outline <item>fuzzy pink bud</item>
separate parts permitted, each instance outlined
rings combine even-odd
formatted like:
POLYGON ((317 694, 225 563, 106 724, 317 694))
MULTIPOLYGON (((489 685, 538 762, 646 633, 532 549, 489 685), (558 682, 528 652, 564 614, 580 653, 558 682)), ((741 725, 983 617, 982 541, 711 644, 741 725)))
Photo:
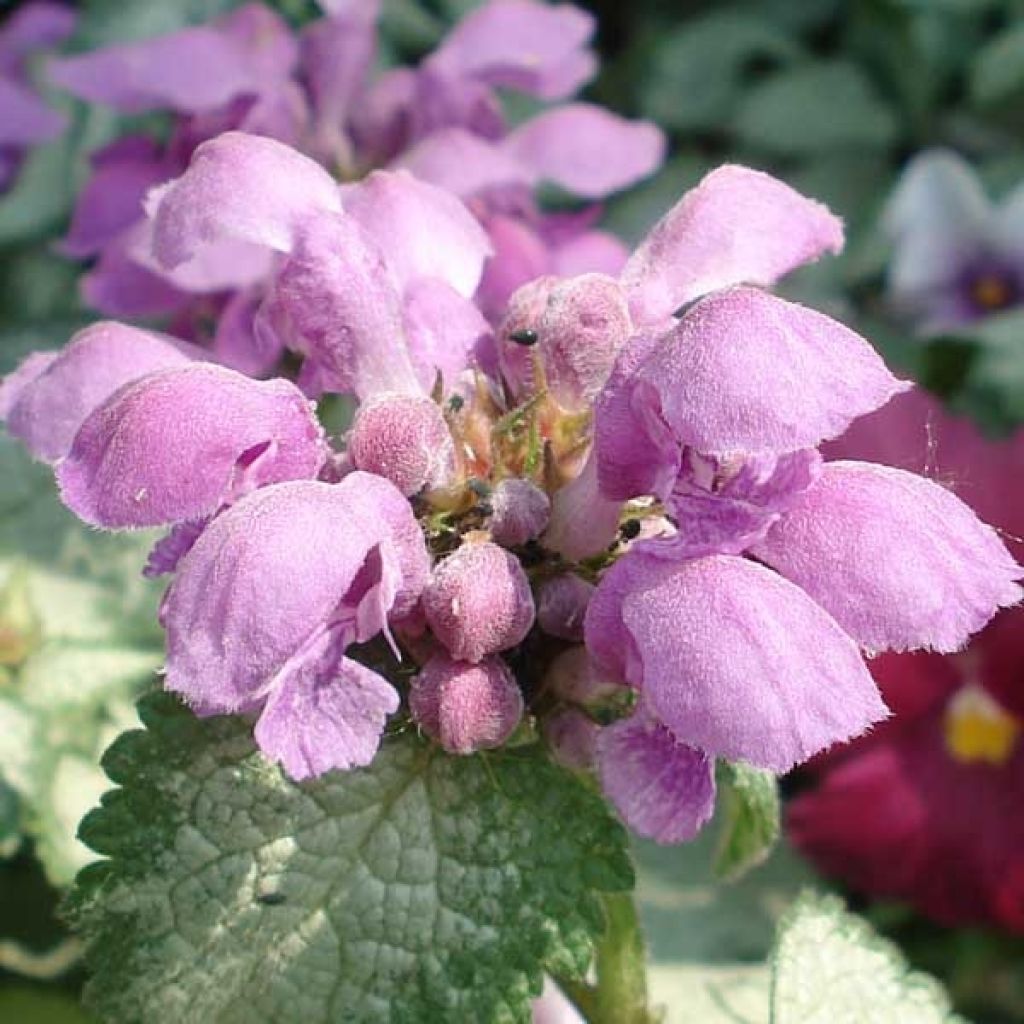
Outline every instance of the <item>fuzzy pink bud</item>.
POLYGON ((434 487, 444 484, 454 469, 454 445, 440 408, 427 397, 391 394, 373 398, 362 405, 357 413, 348 441, 348 451, 356 468, 388 479, 408 498, 427 486, 434 487))
POLYGON ((566 702, 592 708, 605 704, 608 700, 624 693, 625 689, 621 683, 608 679, 596 669, 585 647, 580 644, 561 652, 551 663, 545 675, 545 687, 560 699, 566 702))
POLYGON ((579 771, 589 770, 593 766, 596 742, 600 727, 579 709, 569 708, 557 712, 546 719, 543 728, 543 732, 554 759, 565 767, 579 771))
POLYGON ((494 488, 490 500, 493 511, 489 526, 493 539, 503 546, 519 546, 539 536, 547 526, 550 515, 550 501, 546 493, 528 480, 517 478, 509 478, 502 481, 494 488))
POLYGON ((579 643, 583 642, 583 623, 586 610, 595 587, 574 574, 566 573, 553 578, 542 584, 539 590, 537 618, 540 628, 547 634, 579 643))
POLYGON ((486 656, 516 645, 526 636, 534 620, 535 609, 528 581, 518 561, 504 549, 491 542, 471 542, 465 544, 440 562, 422 596, 422 605, 428 622, 435 636, 455 659, 477 662, 486 656))
POLYGON ((515 729, 522 717, 524 706, 522 695, 510 670, 500 658, 489 657, 476 664, 453 660, 442 653, 431 658, 412 682, 409 697, 412 716, 425 733, 438 741, 448 753, 463 755, 500 746, 515 729))

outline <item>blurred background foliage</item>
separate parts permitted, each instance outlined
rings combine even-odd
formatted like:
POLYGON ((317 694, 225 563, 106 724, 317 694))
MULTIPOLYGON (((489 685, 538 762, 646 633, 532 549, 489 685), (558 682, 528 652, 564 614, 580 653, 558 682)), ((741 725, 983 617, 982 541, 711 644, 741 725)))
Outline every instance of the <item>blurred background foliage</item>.
MULTIPOLYGON (((587 95, 617 111, 656 120, 671 135, 671 157, 654 179, 608 204, 606 222, 630 241, 638 239, 658 215, 713 165, 732 160, 769 170, 828 204, 846 220, 849 242, 845 254, 794 276, 785 287, 860 329, 897 368, 915 376, 996 435, 1024 423, 1024 313, 1008 311, 928 342, 912 338, 885 310, 882 283, 887 254, 878 216, 904 163, 917 151, 938 145, 954 148, 973 164, 994 197, 1024 180, 1024 0, 629 0, 581 0, 598 18, 602 71, 587 95)), ((94 764, 105 741, 133 716, 131 700, 161 661, 154 611, 158 593, 136 575, 144 539, 102 538, 74 523, 55 501, 50 474, 0 438, 0 905, 0 1022, 78 1022, 76 949, 58 921, 59 893, 87 852, 72 839, 75 820, 105 786, 94 764)), ((779 916, 811 874, 783 845, 762 868, 734 887, 720 886, 711 877, 711 835, 681 850, 641 846, 641 906, 649 929, 655 993, 689 1008, 686 1021, 747 1020, 744 1001, 765 991, 764 958, 779 916)), ((51 94, 71 120, 66 135, 31 154, 13 189, 0 198, 0 373, 8 372, 30 350, 57 347, 92 317, 77 296, 78 267, 55 249, 93 150, 140 123, 51 94)), ((944 978, 961 1010, 978 1022, 1024 1021, 1024 941, 980 930, 940 930, 898 906, 864 908, 877 926, 900 942, 914 963, 944 978)), ((236 4, 234 0, 83 0, 71 52, 205 22, 236 4)), ((475 0, 384 0, 381 59, 390 64, 419 58, 475 0)), ((271 0, 296 25, 317 13, 312 0, 271 0)), ((144 125, 157 134, 166 128, 156 116, 144 125)))

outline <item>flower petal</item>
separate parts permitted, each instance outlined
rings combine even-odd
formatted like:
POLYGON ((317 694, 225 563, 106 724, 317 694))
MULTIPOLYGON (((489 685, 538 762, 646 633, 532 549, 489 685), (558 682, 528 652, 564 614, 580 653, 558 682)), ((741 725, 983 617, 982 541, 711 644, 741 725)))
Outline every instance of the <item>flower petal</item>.
POLYGON ((298 224, 310 213, 338 212, 341 208, 340 192, 331 176, 312 160, 273 139, 230 131, 204 143, 196 150, 184 175, 150 194, 147 204, 154 226, 153 249, 157 261, 169 270, 195 257, 204 247, 228 239, 286 252, 291 249, 298 224))
POLYGON ((338 388, 364 399, 383 392, 418 394, 423 390, 414 370, 403 329, 401 300, 384 258, 372 235, 352 218, 344 215, 326 215, 310 220, 298 234, 294 251, 276 275, 272 295, 264 310, 278 335, 329 372, 338 388))
POLYGON ((387 172, 377 171, 345 193, 344 212, 354 219, 370 238, 387 240, 386 259, 396 284, 402 290, 414 279, 426 276, 443 280, 465 297, 472 297, 480 280, 485 260, 491 253, 491 246, 482 227, 458 198, 426 182, 419 181, 406 171, 387 172))
POLYGON ((35 145, 57 137, 65 128, 66 118, 59 112, 52 109, 27 86, 0 75, 0 145, 19 147, 35 145))
POLYGON ((641 708, 631 717, 601 730, 596 743, 598 772, 602 787, 623 820, 636 834, 666 844, 687 842, 695 837, 713 814, 716 794, 713 760, 704 753, 678 742, 667 728, 651 717, 641 708))
POLYGON ((448 127, 432 133, 403 154, 397 165, 423 180, 465 199, 494 189, 531 188, 536 182, 536 175, 513 155, 505 151, 500 145, 479 137, 460 127, 448 127))
POLYGON ((711 172, 673 207, 643 240, 625 267, 621 282, 630 294, 631 309, 638 325, 662 319, 694 299, 713 290, 741 283, 770 285, 790 271, 829 252, 839 252, 843 243, 842 223, 822 205, 807 198, 769 175, 740 166, 726 165, 711 172))
POLYGON ((1022 591, 1014 581, 1024 575, 992 529, 982 523, 960 499, 934 482, 901 470, 860 462, 829 462, 800 505, 786 514, 752 550, 760 558, 806 590, 862 645, 872 650, 930 647, 943 652, 956 650, 1003 606, 1017 603, 1022 591))
POLYGON ((738 451, 783 453, 816 446, 820 441, 838 436, 856 418, 877 408, 911 384, 897 380, 866 341, 850 329, 820 313, 753 288, 739 287, 712 294, 695 305, 660 343, 638 371, 634 382, 647 390, 647 403, 657 401, 657 414, 667 423, 677 441, 707 455, 728 455, 738 451))
POLYGON ((994 213, 972 167, 955 153, 943 150, 929 150, 917 155, 904 170, 884 212, 884 225, 894 245, 888 271, 888 287, 899 302, 914 302, 933 289, 948 286, 962 273, 964 265, 984 243, 994 213))
POLYGON ((150 374, 124 386, 85 419, 68 455, 56 470, 63 500, 83 521, 108 528, 155 526, 205 516, 252 488, 283 480, 315 477, 326 455, 322 430, 307 399, 290 382, 280 379, 260 382, 211 364, 197 364, 150 374))
POLYGON ((594 16, 568 4, 549 5, 528 0, 491 0, 462 19, 431 58, 431 65, 456 77, 476 78, 494 85, 520 90, 549 100, 562 98, 578 88, 595 69, 580 51, 594 32, 594 16))
POLYGON ((582 197, 601 198, 628 186, 651 174, 663 162, 666 143, 661 130, 651 122, 628 120, 595 105, 577 103, 556 107, 533 117, 511 132, 503 143, 503 150, 521 164, 531 169, 539 179, 550 181, 582 197))
MULTIPOLYGON (((652 712, 680 741, 717 756, 741 760, 781 773, 834 743, 856 736, 888 713, 854 642, 825 611, 796 586, 766 568, 733 556, 713 556, 680 565, 653 584, 627 593, 622 603, 622 620, 636 647, 642 675, 626 680, 641 688, 652 712)), ((593 635, 588 611, 587 640, 593 635)))
POLYGON ((77 432, 90 413, 122 386, 152 372, 187 365, 204 356, 201 350, 172 337, 112 322, 99 322, 79 331, 61 352, 32 355, 15 373, 4 379, 0 409, 9 433, 23 442, 35 458, 53 462, 67 455, 77 432))
POLYGON ((370 639, 408 581, 395 539, 393 507, 381 514, 380 492, 388 492, 405 506, 406 524, 418 529, 407 502, 384 481, 356 472, 345 486, 308 480, 289 482, 257 490, 215 518, 181 561, 163 608, 168 638, 167 688, 207 707, 230 712, 267 693, 276 679, 304 666, 309 651, 319 649, 325 629, 340 633, 345 643, 370 639))
POLYGON ((369 764, 378 750, 387 717, 399 709, 399 694, 382 676, 352 659, 340 657, 331 638, 324 638, 302 663, 291 668, 272 691, 253 731, 257 744, 266 756, 281 763, 288 776, 296 780, 314 778, 331 770, 345 770, 369 764))

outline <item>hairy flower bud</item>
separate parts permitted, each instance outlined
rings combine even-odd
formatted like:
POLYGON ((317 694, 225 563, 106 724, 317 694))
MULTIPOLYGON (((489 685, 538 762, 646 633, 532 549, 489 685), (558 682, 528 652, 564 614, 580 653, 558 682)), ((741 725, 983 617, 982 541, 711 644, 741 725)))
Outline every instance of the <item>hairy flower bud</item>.
POLYGON ((486 542, 466 543, 439 563, 422 597, 422 604, 428 622, 434 634, 454 658, 476 662, 488 655, 515 646, 525 637, 534 620, 534 605, 528 581, 518 561, 498 545, 486 542))
POLYGON ((425 397, 405 395, 384 395, 362 405, 357 413, 349 439, 349 452, 356 468, 387 478, 407 497, 417 493, 426 486, 441 486, 452 473, 454 460, 454 445, 440 409, 434 402, 425 397))
POLYGON ((574 708, 568 708, 557 712, 547 718, 544 724, 544 735, 554 759, 565 767, 575 770, 588 770, 593 768, 596 742, 600 727, 584 713, 574 708))
POLYGON ((538 596, 538 623, 541 629, 550 635, 579 643, 583 641, 583 623, 587 606, 595 587, 574 574, 566 573, 550 579, 541 585, 538 596))
POLYGON ((491 534, 496 542, 505 546, 519 546, 539 536, 547 526, 550 513, 550 500, 542 490, 528 480, 516 478, 509 478, 502 481, 495 487, 490 499, 493 512, 489 525, 491 534))
POLYGON ((433 657, 412 681, 409 698, 412 716, 425 733, 437 740, 448 753, 463 755, 500 746, 516 728, 523 714, 523 698, 511 672, 500 658, 490 656, 477 664, 453 660, 442 653, 433 657))
POLYGON ((617 681, 611 679, 596 666, 583 645, 568 648, 555 657, 547 669, 544 682, 545 687, 562 701, 588 708, 595 708, 627 693, 627 688, 617 681))

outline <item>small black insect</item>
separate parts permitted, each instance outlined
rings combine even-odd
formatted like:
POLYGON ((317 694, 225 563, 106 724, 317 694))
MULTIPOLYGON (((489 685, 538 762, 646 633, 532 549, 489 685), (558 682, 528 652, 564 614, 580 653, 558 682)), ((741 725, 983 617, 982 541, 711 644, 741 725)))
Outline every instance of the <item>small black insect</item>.
POLYGON ((641 533, 641 523, 639 519, 634 518, 626 520, 620 527, 619 532, 621 537, 625 540, 631 540, 636 538, 641 533))
POLYGON ((286 902, 286 897, 282 892, 271 891, 257 895, 257 900, 262 904, 268 906, 273 906, 280 905, 286 902))
POLYGON ((529 328, 524 328, 511 332, 508 336, 511 341, 517 344, 527 347, 535 345, 539 339, 537 331, 529 328))
POLYGON ((465 403, 464 398, 460 395, 453 395, 449 400, 449 408, 451 412, 458 413, 463 407, 465 403))

